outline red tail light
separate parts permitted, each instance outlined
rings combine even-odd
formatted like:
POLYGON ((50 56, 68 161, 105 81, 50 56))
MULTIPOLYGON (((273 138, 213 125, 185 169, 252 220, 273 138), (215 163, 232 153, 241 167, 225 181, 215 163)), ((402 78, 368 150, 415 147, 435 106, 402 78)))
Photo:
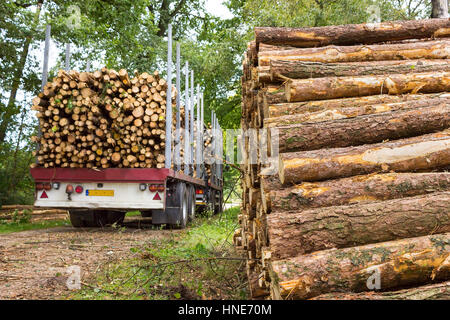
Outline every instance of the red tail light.
POLYGON ((71 185, 67 185, 66 189, 66 193, 70 194, 74 192, 73 186, 71 185))
POLYGON ((78 185, 75 189, 75 192, 79 194, 83 192, 83 187, 79 185, 79 187, 78 185))
POLYGON ((39 190, 43 190, 44 188, 44 184, 42 183, 37 183, 36 185, 36 189, 39 190))
POLYGON ((48 191, 52 189, 52 187, 50 183, 44 183, 44 189, 48 191))
POLYGON ((163 185, 158 185, 157 189, 159 193, 160 192, 164 192, 165 190, 165 186, 163 185))
POLYGON ((158 185, 149 185, 149 188, 150 192, 156 192, 158 189, 158 185))
POLYGON ((196 189, 196 194, 203 194, 203 190, 201 189, 196 189))

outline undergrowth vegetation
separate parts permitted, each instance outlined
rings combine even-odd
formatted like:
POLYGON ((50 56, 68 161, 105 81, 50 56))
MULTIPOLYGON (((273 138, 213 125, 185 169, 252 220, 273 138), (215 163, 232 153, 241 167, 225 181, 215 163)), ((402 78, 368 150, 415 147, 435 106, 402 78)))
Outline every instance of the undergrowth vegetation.
POLYGON ((82 289, 71 294, 68 299, 247 299, 247 281, 245 271, 245 258, 236 251, 232 243, 233 232, 237 227, 237 216, 240 208, 232 208, 218 215, 212 216, 208 214, 195 220, 188 229, 173 233, 168 237, 156 240, 150 240, 144 245, 131 248, 130 258, 108 263, 92 278, 84 283, 82 289))

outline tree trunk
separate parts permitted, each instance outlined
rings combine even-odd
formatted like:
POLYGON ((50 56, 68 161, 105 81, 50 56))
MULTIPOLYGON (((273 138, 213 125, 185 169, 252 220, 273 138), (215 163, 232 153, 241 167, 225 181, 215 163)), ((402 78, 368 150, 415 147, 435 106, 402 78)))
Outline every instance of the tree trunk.
POLYGON ((331 63, 375 61, 402 60, 429 59, 450 59, 448 48, 449 44, 449 40, 438 40, 436 41, 421 41, 393 44, 371 45, 343 46, 334 46, 311 48, 302 49, 296 48, 287 50, 280 48, 276 50, 259 53, 258 58, 258 66, 270 66, 271 61, 278 60, 331 63))
MULTIPOLYGON (((26 37, 21 54, 14 73, 14 77, 6 109, 1 119, 0 126, 0 145, 4 142, 8 128, 11 122, 13 116, 20 112, 15 107, 16 98, 24 68, 27 60, 28 54, 33 37, 31 35, 26 37)), ((36 11, 34 15, 33 24, 32 23, 33 28, 37 25, 44 0, 37 0, 37 6, 36 11)))
POLYGON ((431 18, 444 18, 448 19, 449 18, 448 7, 448 0, 432 0, 432 13, 431 18))
POLYGON ((328 110, 338 109, 350 107, 358 107, 381 104, 396 103, 423 99, 446 98, 450 97, 449 93, 439 93, 435 94, 421 94, 395 95, 379 95, 360 97, 345 98, 341 99, 323 100, 302 102, 288 103, 270 104, 269 101, 277 99, 270 98, 271 94, 265 94, 264 110, 264 118, 268 118, 300 114, 314 112, 320 112, 328 110))
POLYGON ((367 44, 390 41, 395 41, 409 39, 431 38, 448 36, 450 32, 450 22, 446 19, 398 21, 385 22, 374 24, 357 24, 334 26, 330 26, 311 28, 285 28, 263 27, 255 28, 256 44, 263 43, 275 45, 286 45, 298 47, 311 47, 324 46, 332 44, 342 45, 363 44, 367 44))
POLYGON ((350 293, 351 292, 343 293, 328 293, 312 298, 312 300, 450 300, 450 282, 445 282, 413 288, 390 292, 372 292, 350 293))
POLYGON ((430 282, 448 279, 450 275, 450 261, 449 257, 450 245, 450 233, 445 234, 405 239, 350 248, 325 250, 306 255, 302 255, 289 259, 272 262, 273 271, 271 277, 273 286, 280 288, 280 297, 290 299, 306 299, 330 292, 356 292, 369 291, 375 289, 378 281, 372 281, 379 276, 379 289, 384 290, 390 290, 403 287, 426 284, 430 282))
POLYGON ((287 78, 296 79, 319 78, 324 77, 331 77, 373 75, 379 75, 401 73, 410 73, 450 71, 450 60, 441 60, 436 60, 386 61, 347 63, 329 63, 313 62, 281 60, 271 60, 269 69, 263 69, 264 72, 259 72, 259 79, 263 81, 267 81, 268 73, 270 77, 270 81, 283 81, 287 78))
POLYGON ((393 199, 450 190, 450 172, 422 173, 409 173, 396 173, 376 174, 337 179, 314 183, 305 182, 301 184, 282 189, 279 187, 274 189, 266 188, 270 201, 271 211, 297 211, 315 208, 344 205, 393 199))
MULTIPOLYGON (((441 97, 393 103, 371 105, 355 106, 355 107, 350 104, 346 107, 328 108, 326 110, 314 111, 290 115, 273 117, 273 118, 264 118, 264 127, 278 127, 309 122, 307 123, 312 123, 350 118, 361 116, 395 111, 400 110, 416 109, 433 106, 440 104, 448 105, 450 102, 450 94, 443 94, 441 97)), ((312 109, 319 109, 315 105, 312 109)))
POLYGON ((450 165, 450 129, 441 132, 412 138, 398 140, 390 142, 352 147, 288 153, 280 153, 279 166, 279 175, 282 183, 296 183, 304 181, 316 181, 379 172, 387 172, 391 171, 404 172, 416 170, 429 170, 450 165))
POLYGON ((296 211, 274 211, 267 216, 267 221, 271 251, 275 260, 287 258, 316 251, 334 248, 344 248, 399 239, 423 236, 434 233, 443 233, 450 232, 450 191, 412 197, 375 202, 371 203, 347 205, 296 211))
POLYGON ((386 76, 339 77, 337 79, 333 77, 303 80, 293 80, 286 83, 285 93, 287 101, 292 102, 315 100, 332 99, 361 96, 376 95, 384 93, 396 95, 401 94, 432 93, 450 91, 450 72, 439 72, 437 73, 405 74, 394 74, 386 76))
POLYGON ((398 139, 430 133, 445 129, 450 127, 450 103, 442 103, 437 106, 378 113, 331 121, 304 123, 285 126, 281 127, 277 127, 279 135, 279 152, 288 152, 312 150, 327 148, 347 147, 381 142, 388 139, 398 139))

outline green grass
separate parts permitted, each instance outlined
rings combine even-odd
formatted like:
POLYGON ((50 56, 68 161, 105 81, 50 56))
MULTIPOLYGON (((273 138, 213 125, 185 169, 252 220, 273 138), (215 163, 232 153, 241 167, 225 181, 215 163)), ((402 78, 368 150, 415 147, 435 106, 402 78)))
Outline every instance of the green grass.
POLYGON ((0 221, 0 234, 10 233, 31 230, 42 229, 55 227, 62 226, 67 226, 71 223, 67 220, 51 220, 53 221, 32 222, 34 223, 29 222, 21 223, 22 222, 2 223, 0 221))
POLYGON ((246 299, 248 295, 245 270, 245 260, 236 252, 232 242, 233 231, 238 227, 237 218, 240 208, 232 208, 221 214, 213 216, 209 215, 196 219, 187 229, 180 232, 171 233, 170 236, 157 240, 153 239, 148 241, 145 245, 129 249, 131 257, 106 264, 97 274, 87 281, 87 286, 67 297, 69 299, 246 299))

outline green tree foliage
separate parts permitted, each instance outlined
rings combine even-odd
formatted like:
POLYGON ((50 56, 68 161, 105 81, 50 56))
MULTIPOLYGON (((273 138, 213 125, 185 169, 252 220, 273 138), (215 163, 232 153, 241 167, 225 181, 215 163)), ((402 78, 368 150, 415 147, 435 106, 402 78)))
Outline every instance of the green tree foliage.
MULTIPOLYGON (((61 55, 55 68, 50 71, 50 78, 64 63, 63 49, 68 41, 72 44, 72 67, 81 70, 85 69, 88 57, 97 66, 141 71, 166 70, 166 38, 168 24, 172 22, 174 39, 182 44, 182 61, 188 60, 195 73, 195 80, 205 89, 205 120, 210 121, 210 110, 215 111, 223 128, 239 128, 241 118, 241 97, 242 55, 253 36, 253 26, 285 26, 300 27, 365 22, 369 16, 367 9, 371 4, 380 7, 381 20, 428 18, 430 11, 429 1, 423 0, 299 0, 226 0, 225 3, 234 16, 230 19, 220 19, 205 10, 205 0, 5 0, 0 3, 0 118, 0 202, 7 203, 33 201, 32 182, 28 174, 28 166, 33 160, 32 151, 35 147, 28 138, 36 131, 37 122, 30 110, 31 98, 39 92, 41 72, 40 65, 42 56, 41 47, 46 24, 52 25, 52 38, 60 50, 61 55)), ((230 189, 239 174, 236 169, 226 170, 226 188, 230 189)))

